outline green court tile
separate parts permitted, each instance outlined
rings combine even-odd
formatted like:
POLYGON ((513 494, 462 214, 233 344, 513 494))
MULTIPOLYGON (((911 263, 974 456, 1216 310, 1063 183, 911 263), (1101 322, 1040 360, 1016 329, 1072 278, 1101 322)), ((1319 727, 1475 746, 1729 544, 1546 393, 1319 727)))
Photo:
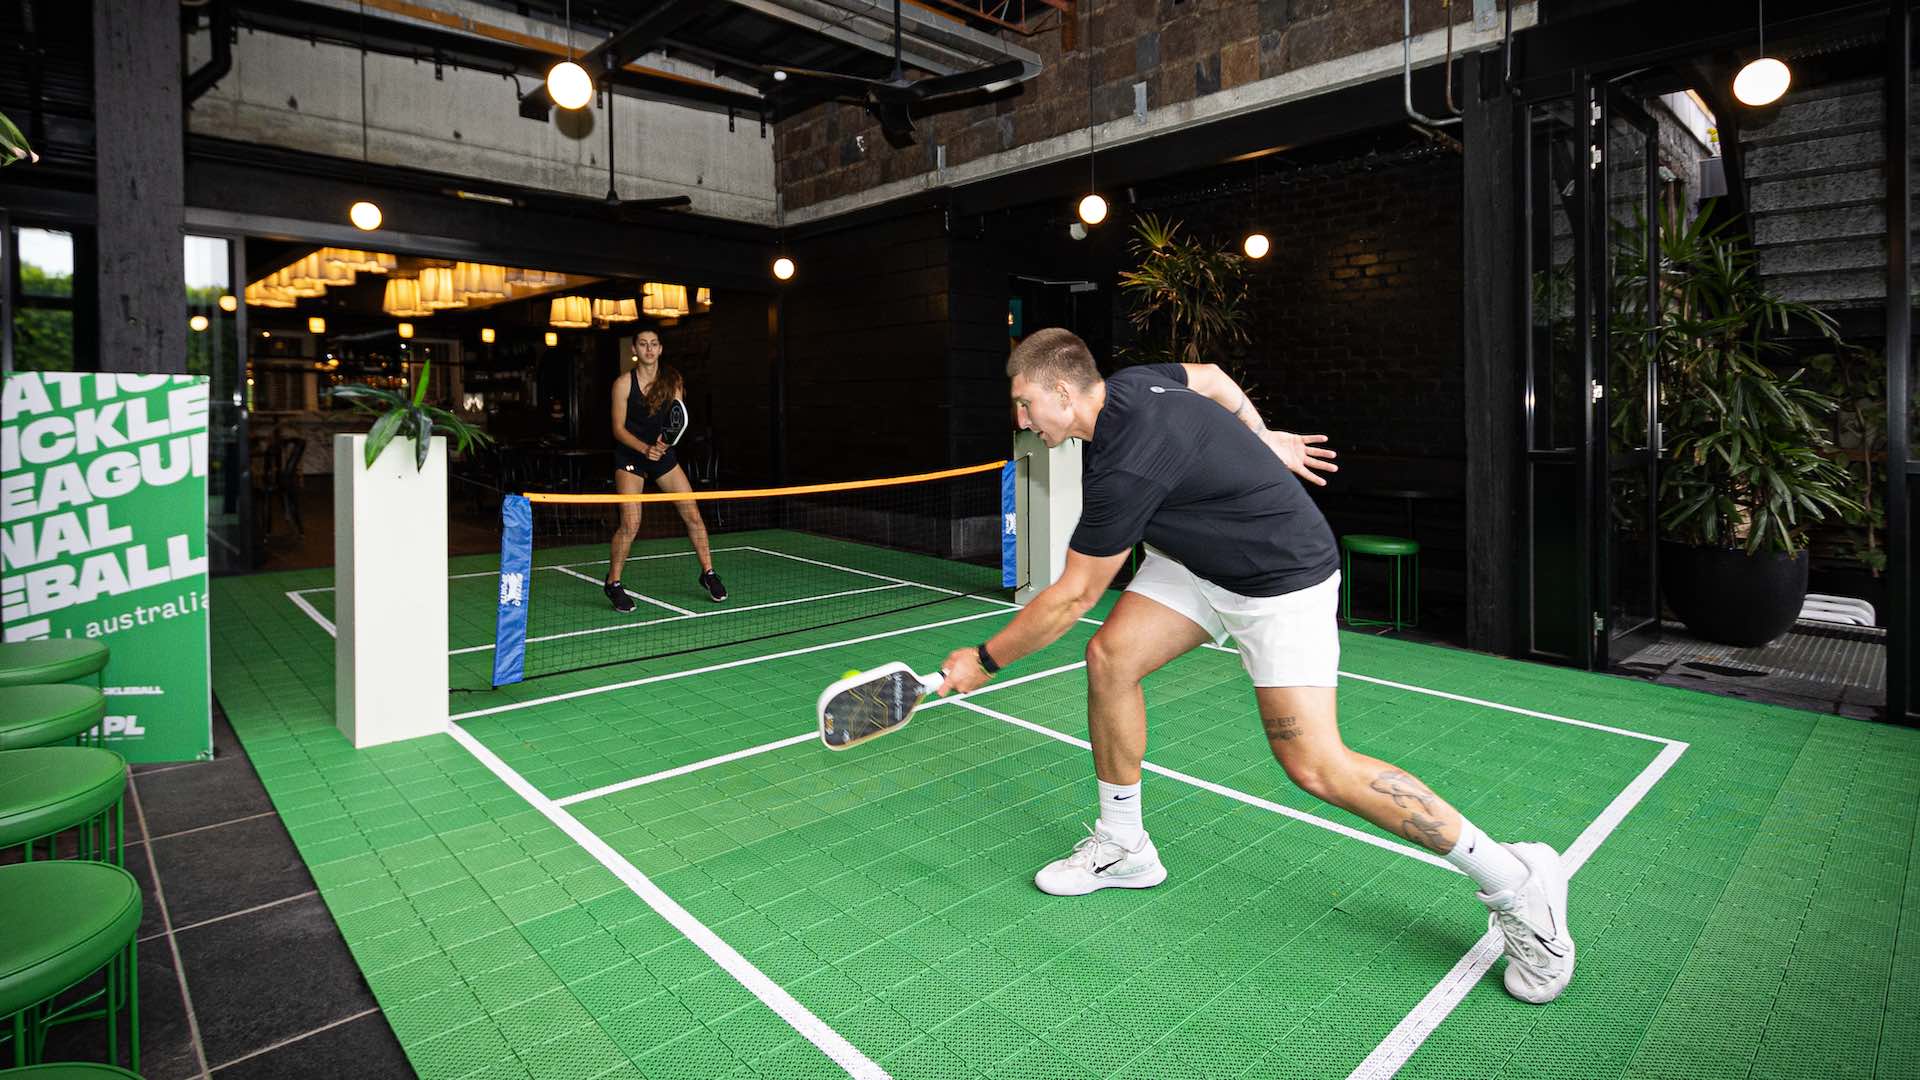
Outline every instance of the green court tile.
MULTIPOLYGON (((1174 877, 1153 892, 1055 901, 1030 889, 1032 869, 1070 845, 1093 803, 1085 751, 946 705, 885 741, 839 756, 807 743, 571 806, 575 817, 897 1077, 1089 1075, 1343 1075, 1455 962, 1485 923, 1458 877, 1157 775, 1147 778, 1145 812, 1174 877)), ((1920 1026, 1920 956, 1899 952, 1898 928, 1920 924, 1920 889, 1908 889, 1920 803, 1920 741, 1910 732, 1364 636, 1343 637, 1346 670, 1689 741, 1692 746, 1594 855, 1571 889, 1583 968, 1565 999, 1543 1010, 1512 1003, 1491 976, 1472 991, 1406 1064, 1404 1077, 1879 1075, 1906 1075, 1920 1026)), ((449 738, 353 752, 331 725, 331 641, 285 600, 285 590, 327 584, 324 573, 215 582, 215 689, 421 1075, 835 1076, 844 1074, 449 738), (620 1053, 568 1067, 563 1036, 593 1030, 620 1053), (564 1000, 564 1016, 544 1017, 533 1002, 564 1000), (479 1018, 482 1000, 503 1009, 501 1022, 479 1018)), ((804 732, 822 673, 972 644, 994 619, 522 709, 464 725, 551 795, 564 795, 804 732)), ((1660 750, 1659 744, 1347 679, 1340 698, 1348 741, 1420 774, 1495 835, 1568 844, 1660 750)), ((1367 830, 1295 791, 1267 752, 1233 656, 1204 651, 1148 680, 1152 761, 1367 830)), ((456 711, 853 637, 841 628, 752 646, 455 699, 456 711)), ((1071 735, 1085 733, 1085 677, 1073 672, 983 695, 981 703, 1071 735)), ((482 584, 455 615, 460 632, 484 633, 493 603, 482 584)), ((1090 627, 1008 674, 1077 661, 1090 627)), ((862 632, 932 620, 873 620, 862 632)))
POLYGON ((562 1029, 562 1033, 528 1049, 517 1051, 534 1080, 574 1080, 581 1077, 597 1077, 624 1065, 633 1066, 627 1054, 608 1036, 591 1022, 569 1029, 562 1029))

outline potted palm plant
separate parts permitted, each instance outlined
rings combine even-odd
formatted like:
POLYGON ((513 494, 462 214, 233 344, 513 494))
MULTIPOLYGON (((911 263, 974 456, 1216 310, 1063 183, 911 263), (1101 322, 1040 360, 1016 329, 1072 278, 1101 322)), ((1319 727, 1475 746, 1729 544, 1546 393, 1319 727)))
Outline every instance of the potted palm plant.
POLYGON ((1181 234, 1181 222, 1145 214, 1135 225, 1129 249, 1139 261, 1135 269, 1120 273, 1121 291, 1131 305, 1127 318, 1138 335, 1136 343, 1123 349, 1121 357, 1131 363, 1226 363, 1233 348, 1249 341, 1243 307, 1249 291, 1244 276, 1246 261, 1239 253, 1211 248, 1181 234))
MULTIPOLYGON (((1864 509, 1851 495, 1853 480, 1834 455, 1830 434, 1838 402, 1811 386, 1791 347, 1780 339, 1799 323, 1839 348, 1842 344, 1833 318, 1811 306, 1773 296, 1758 275, 1754 253, 1705 212, 1689 222, 1671 210, 1660 233, 1659 310, 1653 314, 1651 344, 1661 366, 1660 391, 1666 451, 1660 484, 1661 576, 1666 602, 1698 637, 1742 647, 1763 644, 1789 630, 1803 603, 1807 586, 1809 530, 1825 520, 1853 521, 1864 509)), ((1630 260, 1623 260, 1623 274, 1635 273, 1630 260)))

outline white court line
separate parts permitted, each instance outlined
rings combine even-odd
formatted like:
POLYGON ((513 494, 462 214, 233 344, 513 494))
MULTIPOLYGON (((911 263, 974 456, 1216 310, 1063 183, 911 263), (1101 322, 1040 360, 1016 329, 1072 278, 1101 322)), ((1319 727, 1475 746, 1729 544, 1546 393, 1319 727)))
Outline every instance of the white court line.
POLYGON ((864 1080, 890 1080, 886 1072, 663 891, 637 868, 563 808, 542 794, 471 734, 450 724, 450 735, 521 797, 599 861, 657 913, 773 1011, 852 1076, 864 1080))
MULTIPOLYGON (((1442 857, 1252 795, 1143 760, 1142 769, 1231 799, 1313 825, 1394 853, 1434 865, 1454 873, 1460 873, 1442 857)), ((1090 751, 1091 743, 1038 724, 961 699, 955 702, 959 707, 1011 724, 1090 751)))
MULTIPOLYGON (((675 623, 694 618, 711 618, 744 612, 901 588, 906 587, 895 583, 864 588, 750 605, 730 606, 702 612, 691 612, 684 616, 664 617, 632 622, 623 622, 610 625, 529 638, 526 643, 530 644, 581 636, 623 631, 658 625, 675 623)), ((497 645, 491 643, 451 650, 449 655, 494 651, 497 645)))
MULTIPOLYGON (((752 757, 809 741, 819 736, 817 727, 808 732, 619 782, 556 799, 556 805, 565 806, 702 770, 706 768, 752 757)), ((1083 667, 1084 661, 1032 674, 974 691, 972 697, 1083 667)), ((948 697, 922 706, 917 712, 960 701, 958 697, 948 697)))
MULTIPOLYGON (((624 587, 621 588, 628 596, 645 602, 649 604, 675 613, 682 616, 693 616, 694 612, 624 587)), ((557 566, 552 568, 564 574, 595 585, 604 587, 604 582, 593 577, 582 574, 569 567, 557 566)))
POLYGON ((541 698, 453 715, 449 721, 457 721, 519 710, 556 702, 628 689, 638 686, 832 649, 1000 615, 1001 611, 994 610, 960 617, 775 653, 746 658, 695 669, 666 673, 603 686, 585 688, 541 698))
POLYGON ((330 635, 337 637, 337 631, 335 625, 323 616, 298 592, 289 592, 285 593, 291 602, 304 612, 324 629, 330 635))
MULTIPOLYGON (((1426 1039, 1477 984, 1502 953, 1501 931, 1492 928, 1457 963, 1446 975, 1349 1075, 1349 1080, 1386 1080, 1398 1072, 1426 1039)), ((1589 825, 1562 856, 1570 877, 1578 870, 1688 748, 1687 742, 1671 741, 1625 790, 1619 793, 1600 816, 1589 825)))
MULTIPOLYGON (((562 570, 572 567, 609 564, 610 558, 560 564, 544 564, 532 566, 532 570, 562 570)), ((684 551, 638 556, 629 556, 626 562, 637 562, 661 559, 691 557, 694 553, 690 551, 684 551)), ((449 574, 448 581, 484 577, 497 577, 499 572, 495 569, 480 571, 449 574)), ((301 594, 335 591, 333 586, 303 588, 294 592, 301 594)), ((746 550, 759 550, 736 546, 709 549, 714 553, 719 553, 746 550)))

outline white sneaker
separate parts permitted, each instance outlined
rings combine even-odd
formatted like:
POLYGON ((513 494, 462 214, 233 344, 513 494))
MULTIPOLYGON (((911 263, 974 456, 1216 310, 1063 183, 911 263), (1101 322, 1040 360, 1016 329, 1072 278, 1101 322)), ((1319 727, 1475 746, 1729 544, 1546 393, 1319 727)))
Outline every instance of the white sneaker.
POLYGON ((1143 833, 1138 846, 1130 850, 1096 828, 1089 827, 1089 836, 1078 842, 1067 857, 1048 864, 1035 874, 1035 884, 1042 892, 1059 896, 1082 895, 1107 887, 1148 888, 1165 881, 1167 873, 1150 838, 1143 833))
POLYGON ((1572 977, 1575 964, 1575 946, 1567 924, 1567 877, 1560 856, 1548 845, 1541 843, 1515 843, 1506 846, 1530 870, 1527 880, 1517 888, 1496 894, 1475 893, 1490 910, 1489 927, 1502 930, 1508 960, 1503 981, 1509 993, 1522 1001, 1538 1004, 1550 1002, 1562 993, 1572 977))

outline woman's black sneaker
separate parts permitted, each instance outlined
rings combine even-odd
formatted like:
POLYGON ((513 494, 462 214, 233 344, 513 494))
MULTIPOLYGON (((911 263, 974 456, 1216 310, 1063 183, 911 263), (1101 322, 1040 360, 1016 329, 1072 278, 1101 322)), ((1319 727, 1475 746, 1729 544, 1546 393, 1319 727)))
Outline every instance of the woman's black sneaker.
POLYGON ((710 569, 702 572, 698 580, 700 585, 704 587, 714 602, 723 602, 729 597, 726 589, 714 571, 710 569))
POLYGON ((635 603, 625 590, 621 582, 615 581, 604 584, 604 591, 614 610, 623 613, 634 611, 635 603))

